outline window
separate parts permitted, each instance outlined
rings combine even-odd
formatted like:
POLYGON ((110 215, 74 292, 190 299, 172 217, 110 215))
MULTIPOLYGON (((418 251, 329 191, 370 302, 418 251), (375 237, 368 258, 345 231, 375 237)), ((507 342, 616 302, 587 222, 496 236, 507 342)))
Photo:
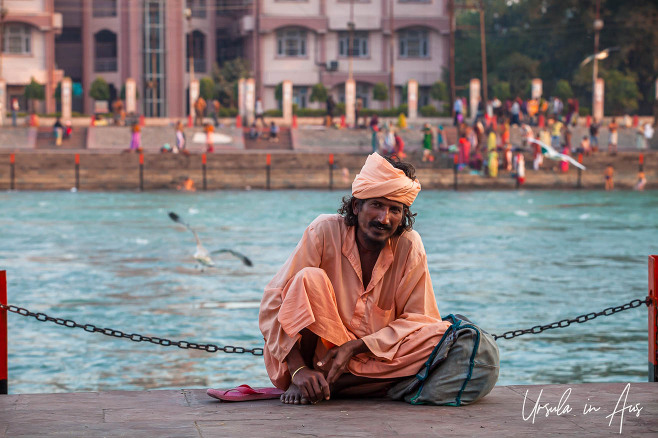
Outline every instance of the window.
POLYGON ((61 43, 81 43, 81 27, 63 27, 61 34, 56 36, 56 42, 61 43))
POLYGON ((201 32, 196 30, 191 33, 191 41, 190 38, 190 34, 187 34, 187 59, 186 63, 187 71, 189 71, 189 58, 192 57, 194 64, 194 70, 197 72, 205 72, 206 70, 205 54, 206 48, 206 36, 201 32))
POLYGON ((95 71, 100 72, 113 72, 117 71, 117 49, 116 34, 107 30, 103 30, 95 34, 95 71))
POLYGON ((293 104, 300 108, 307 108, 307 95, 308 87, 293 87, 293 97, 292 95, 293 104))
POLYGON ((306 57, 306 31, 299 29, 285 29, 277 32, 277 56, 294 57, 306 57))
MULTIPOLYGON (((364 108, 368 108, 369 104, 370 89, 370 85, 366 83, 358 82, 356 84, 356 99, 361 99, 364 108)), ((356 100, 355 102, 356 105, 356 100)))
POLYGON ((428 34, 427 30, 421 29, 409 29, 398 32, 399 44, 399 56, 402 58, 425 58, 429 57, 428 42, 428 34))
POLYGON ((215 7, 216 15, 234 15, 239 14, 251 9, 253 4, 252 0, 215 0, 215 7))
POLYGON ((31 29, 28 25, 18 24, 6 24, 4 32, 4 43, 3 52, 13 54, 31 54, 31 29))
POLYGON ((194 18, 206 18, 206 0, 186 0, 186 7, 191 9, 193 19, 194 18))
MULTIPOLYGON (((352 55, 354 57, 368 57, 369 53, 368 48, 368 32, 358 31, 353 33, 352 55)), ((348 57, 349 55, 347 48, 349 44, 350 32, 339 32, 339 56, 348 57)))
POLYGON ((93 17, 113 17, 117 16, 116 4, 116 0, 93 0, 92 3, 93 13, 92 11, 93 17))

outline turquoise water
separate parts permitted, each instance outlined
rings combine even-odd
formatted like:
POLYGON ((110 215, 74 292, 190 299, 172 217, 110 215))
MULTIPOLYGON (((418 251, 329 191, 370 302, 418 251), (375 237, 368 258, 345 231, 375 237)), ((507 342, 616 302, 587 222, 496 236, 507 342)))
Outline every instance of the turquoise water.
MULTIPOLYGON (((261 346, 263 340, 256 323, 262 289, 293 249, 307 224, 319 214, 335 211, 343 193, 310 191, 236 192, 198 193, 50 193, 28 192, 0 193, 0 269, 7 269, 10 303, 54 316, 145 335, 251 347, 261 346), (195 248, 192 234, 169 219, 166 212, 175 211, 195 228, 208 250, 231 247, 248 255, 255 264, 251 269, 228 257, 217 257, 217 269, 198 270, 192 258, 195 248)), ((423 191, 413 208, 418 213, 416 227, 423 239, 441 313, 463 313, 492 333, 532 327, 647 296, 647 255, 658 253, 658 198, 655 192, 441 192, 423 191)), ((11 393, 223 387, 241 384, 265 385, 269 383, 261 358, 245 355, 212 354, 110 338, 9 314, 9 385, 11 393)), ((647 381, 647 312, 645 306, 575 326, 499 342, 502 364, 499 384, 531 384, 618 381, 647 381)))

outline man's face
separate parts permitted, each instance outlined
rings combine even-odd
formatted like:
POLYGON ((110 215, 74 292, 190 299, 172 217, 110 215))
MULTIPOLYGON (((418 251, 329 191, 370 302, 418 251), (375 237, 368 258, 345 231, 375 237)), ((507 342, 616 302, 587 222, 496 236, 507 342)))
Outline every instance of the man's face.
POLYGON ((390 237, 395 233, 403 219, 404 207, 403 203, 392 201, 381 197, 366 200, 361 203, 354 201, 352 206, 354 214, 358 216, 358 227, 357 232, 362 242, 368 245, 383 246, 390 237))

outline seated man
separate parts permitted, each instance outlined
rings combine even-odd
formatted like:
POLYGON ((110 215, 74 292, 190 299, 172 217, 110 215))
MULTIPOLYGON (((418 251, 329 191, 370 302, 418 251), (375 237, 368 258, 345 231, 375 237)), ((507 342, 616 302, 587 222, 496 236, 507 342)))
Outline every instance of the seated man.
POLYGON ((352 196, 344 198, 338 215, 321 215, 310 224, 293 253, 266 288, 260 308, 259 325, 265 339, 264 358, 267 371, 274 385, 286 391, 281 397, 282 402, 296 404, 316 403, 333 395, 383 395, 392 384, 418 372, 451 323, 440 318, 427 265, 426 254, 419 234, 412 230, 415 215, 409 209, 421 189, 412 165, 387 159, 373 152, 352 184, 352 196))

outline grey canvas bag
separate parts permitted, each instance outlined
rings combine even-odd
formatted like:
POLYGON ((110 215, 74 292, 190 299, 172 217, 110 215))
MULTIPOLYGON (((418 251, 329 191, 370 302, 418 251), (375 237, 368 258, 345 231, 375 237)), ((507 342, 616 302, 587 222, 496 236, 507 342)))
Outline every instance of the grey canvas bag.
POLYGON ((403 380, 392 387, 388 392, 388 396, 395 400, 403 400, 413 404, 424 404, 458 406, 470 404, 487 395, 494 387, 499 375, 499 350, 492 336, 461 315, 449 315, 442 320, 449 320, 453 323, 446 331, 426 362, 415 376, 403 380))

